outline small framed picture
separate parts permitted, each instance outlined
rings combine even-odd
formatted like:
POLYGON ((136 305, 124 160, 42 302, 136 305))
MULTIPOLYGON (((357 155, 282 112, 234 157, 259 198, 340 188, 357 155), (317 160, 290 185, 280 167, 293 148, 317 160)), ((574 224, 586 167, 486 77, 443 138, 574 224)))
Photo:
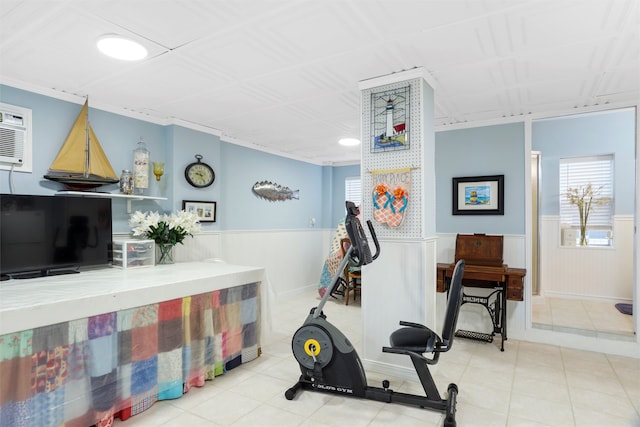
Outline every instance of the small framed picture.
POLYGON ((492 176, 462 177, 453 178, 453 215, 504 215, 504 175, 496 175, 492 176))
POLYGON ((197 201, 183 200, 183 210, 190 212, 195 212, 198 217, 200 222, 216 222, 216 202, 212 201, 197 201))

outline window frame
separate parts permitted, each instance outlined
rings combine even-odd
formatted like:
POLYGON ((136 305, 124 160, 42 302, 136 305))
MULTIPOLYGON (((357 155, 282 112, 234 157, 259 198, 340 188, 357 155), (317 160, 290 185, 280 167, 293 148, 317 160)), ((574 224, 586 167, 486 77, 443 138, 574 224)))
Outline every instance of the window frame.
MULTIPOLYGON (((582 247, 613 247, 615 182, 614 184, 615 160, 614 154, 602 154, 598 155, 559 158, 559 213, 561 229, 577 230, 575 247, 579 246, 580 230, 580 222, 577 207, 569 203, 566 195, 569 188, 580 188, 590 183, 596 188, 601 188, 598 197, 609 197, 609 202, 604 205, 593 205, 587 223, 587 245, 582 247), (589 237, 590 230, 598 232, 606 232, 606 236, 597 238, 589 237)), ((561 232, 561 244, 565 246, 575 246, 562 242, 563 237, 561 232)))

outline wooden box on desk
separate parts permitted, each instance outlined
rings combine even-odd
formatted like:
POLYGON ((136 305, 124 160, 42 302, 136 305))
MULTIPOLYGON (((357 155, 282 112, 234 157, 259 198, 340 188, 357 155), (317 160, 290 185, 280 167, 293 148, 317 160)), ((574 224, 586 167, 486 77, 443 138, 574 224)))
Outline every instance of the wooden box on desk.
POLYGON ((455 262, 463 258, 466 265, 491 266, 501 267, 503 264, 503 235, 472 234, 458 234, 456 238, 455 257, 455 262))
POLYGON ((131 268, 152 267, 155 265, 155 242, 152 240, 113 240, 113 258, 112 265, 116 267, 127 269, 131 268))
POLYGON ((463 286, 480 287, 493 287, 496 282, 503 283, 506 289, 506 297, 510 300, 523 301, 523 278, 526 273, 526 269, 510 268, 503 262, 503 235, 471 234, 458 234, 456 238, 455 259, 453 264, 438 263, 437 268, 437 292, 446 292, 446 280, 450 279, 456 262, 461 259, 465 259, 465 269, 463 279, 463 286))

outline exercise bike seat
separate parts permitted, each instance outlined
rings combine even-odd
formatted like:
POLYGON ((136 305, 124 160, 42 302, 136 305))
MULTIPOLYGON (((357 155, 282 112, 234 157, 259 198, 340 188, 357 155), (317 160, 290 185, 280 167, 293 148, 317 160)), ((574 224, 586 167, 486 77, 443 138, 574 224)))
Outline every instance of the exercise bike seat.
POLYGON ((440 339, 435 332, 422 325, 409 322, 401 321, 400 325, 405 327, 397 330, 392 333, 390 337, 390 344, 393 349, 405 353, 412 352, 420 354, 425 353, 432 353, 436 344, 440 339))
POLYGON ((463 292, 462 279, 465 263, 462 259, 456 263, 449 288, 448 298, 441 337, 435 332, 423 325, 404 321, 400 321, 401 328, 393 332, 390 337, 390 347, 383 347, 383 352, 409 355, 420 359, 429 364, 437 363, 439 353, 448 351, 452 346, 459 310, 462 302, 463 292), (422 355, 426 353, 432 353, 434 357, 430 359, 422 355))

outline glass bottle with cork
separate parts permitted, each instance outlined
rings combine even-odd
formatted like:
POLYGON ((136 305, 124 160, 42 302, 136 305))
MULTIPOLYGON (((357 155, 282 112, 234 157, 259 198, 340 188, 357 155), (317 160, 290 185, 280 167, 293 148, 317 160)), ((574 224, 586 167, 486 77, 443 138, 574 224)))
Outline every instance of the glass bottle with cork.
POLYGON ((141 136, 134 153, 133 166, 134 188, 134 192, 138 195, 143 195, 145 191, 149 186, 149 164, 150 154, 141 136))

